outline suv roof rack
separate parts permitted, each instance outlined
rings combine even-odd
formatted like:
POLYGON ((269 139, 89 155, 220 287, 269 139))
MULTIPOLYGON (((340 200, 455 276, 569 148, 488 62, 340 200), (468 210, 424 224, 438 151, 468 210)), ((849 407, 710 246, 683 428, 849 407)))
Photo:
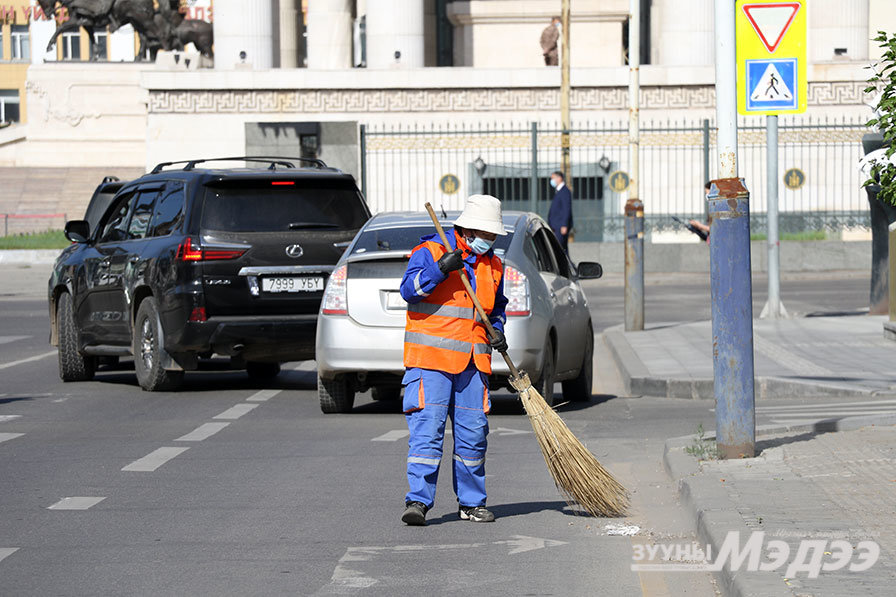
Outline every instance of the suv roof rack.
POLYGON ((160 163, 153 168, 150 174, 155 174, 161 172, 165 167, 177 164, 186 164, 181 170, 188 171, 195 169, 196 164, 214 161, 242 161, 268 163, 268 169, 275 171, 278 165, 286 168, 295 169, 296 167, 293 162, 306 162, 311 164, 318 169, 321 169, 329 167, 321 160, 316 158, 298 157, 280 157, 258 156, 240 156, 238 157, 210 158, 206 159, 187 160, 167 162, 160 163))

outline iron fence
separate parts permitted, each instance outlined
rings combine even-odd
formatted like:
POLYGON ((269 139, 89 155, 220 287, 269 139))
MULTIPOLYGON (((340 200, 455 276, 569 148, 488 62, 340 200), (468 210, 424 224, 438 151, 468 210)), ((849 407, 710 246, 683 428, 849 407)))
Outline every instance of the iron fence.
MULTIPOLYGON (((361 126, 362 187, 373 212, 419 210, 426 200, 449 209, 460 209, 467 194, 489 193, 505 201, 505 208, 547 213, 552 192, 549 182, 550 174, 560 167, 563 132, 555 123, 497 123, 485 125, 361 126)), ((799 232, 871 225, 858 164, 862 154, 861 137, 869 131, 861 119, 782 118, 779 127, 779 171, 782 175, 779 194, 780 231, 799 232)), ((679 227, 672 217, 702 219, 705 213, 704 182, 715 177, 715 126, 711 120, 673 121, 642 121, 640 153, 640 195, 645 205, 647 230, 651 232, 679 227)), ((569 131, 574 216, 577 239, 591 241, 621 241, 629 155, 627 122, 581 123, 569 131)), ((765 231, 766 150, 765 123, 763 118, 745 118, 739 124, 739 169, 751 191, 751 218, 755 232, 765 231)))

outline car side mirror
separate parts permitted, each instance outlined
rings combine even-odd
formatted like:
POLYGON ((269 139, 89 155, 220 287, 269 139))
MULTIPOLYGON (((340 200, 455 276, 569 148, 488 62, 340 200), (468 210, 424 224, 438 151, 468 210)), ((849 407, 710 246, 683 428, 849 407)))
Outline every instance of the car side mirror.
POLYGON ((577 265, 578 278, 583 279, 597 279, 602 277, 603 273, 602 266, 596 262, 582 262, 577 265))
POLYGON ((88 242, 90 231, 90 227, 88 222, 84 220, 74 220, 66 222, 64 229, 64 234, 67 239, 75 243, 84 243, 88 242))

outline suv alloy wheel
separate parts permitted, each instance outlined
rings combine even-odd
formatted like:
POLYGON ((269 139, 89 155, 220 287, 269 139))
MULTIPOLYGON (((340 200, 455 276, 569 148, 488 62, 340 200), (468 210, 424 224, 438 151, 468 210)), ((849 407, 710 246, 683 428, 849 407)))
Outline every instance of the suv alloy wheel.
POLYGON ((158 312, 157 301, 152 297, 147 297, 140 304, 134 326, 133 349, 136 375, 139 384, 145 391, 169 391, 177 389, 182 383, 184 371, 169 371, 164 369, 161 362, 163 343, 162 330, 158 312))

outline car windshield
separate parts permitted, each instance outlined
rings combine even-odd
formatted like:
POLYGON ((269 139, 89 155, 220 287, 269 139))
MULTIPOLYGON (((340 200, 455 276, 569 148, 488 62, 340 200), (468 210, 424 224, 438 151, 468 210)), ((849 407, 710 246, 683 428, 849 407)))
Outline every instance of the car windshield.
MULTIPOLYGON (((353 249, 352 254, 381 251, 398 251, 409 252, 421 242, 421 237, 435 233, 434 226, 428 226, 371 229, 365 230, 358 238, 353 249)), ((496 253, 503 254, 509 245, 512 238, 512 234, 497 237, 494 247, 496 253)), ((450 228, 445 231, 450 233, 450 228)))
POLYGON ((220 187, 207 188, 200 226, 205 230, 240 232, 265 232, 287 230, 353 230, 361 228, 369 217, 360 194, 353 186, 342 181, 315 181, 308 183, 297 180, 294 185, 282 184, 274 186, 269 181, 263 182, 253 181, 249 184, 230 184, 220 187))

